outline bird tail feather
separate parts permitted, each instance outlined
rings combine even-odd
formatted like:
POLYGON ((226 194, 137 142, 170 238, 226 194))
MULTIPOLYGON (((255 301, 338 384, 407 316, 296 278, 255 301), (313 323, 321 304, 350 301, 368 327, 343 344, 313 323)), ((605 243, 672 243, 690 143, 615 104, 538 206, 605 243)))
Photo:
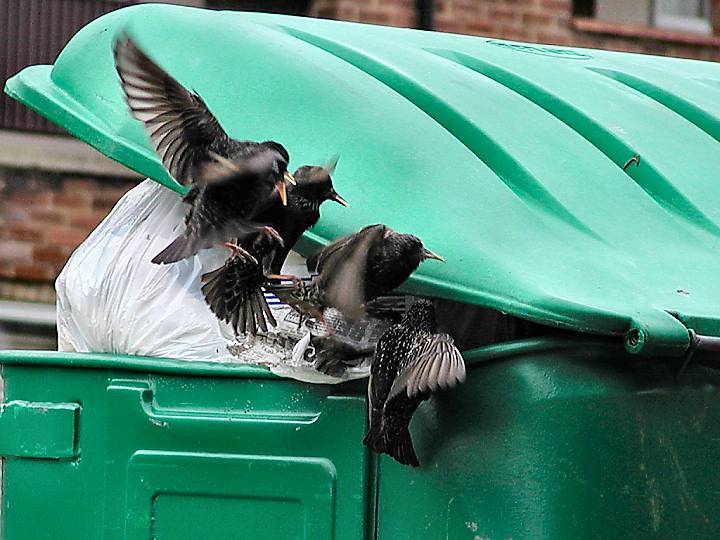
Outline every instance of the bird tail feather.
POLYGON ((177 262, 195 254, 190 244, 189 239, 183 235, 178 237, 170 244, 153 258, 151 262, 155 264, 168 264, 177 262))
POLYGON ((401 464, 408 465, 415 467, 419 466, 419 462, 415 452, 409 430, 406 426, 399 432, 395 434, 392 438, 386 437, 385 446, 385 452, 401 464))

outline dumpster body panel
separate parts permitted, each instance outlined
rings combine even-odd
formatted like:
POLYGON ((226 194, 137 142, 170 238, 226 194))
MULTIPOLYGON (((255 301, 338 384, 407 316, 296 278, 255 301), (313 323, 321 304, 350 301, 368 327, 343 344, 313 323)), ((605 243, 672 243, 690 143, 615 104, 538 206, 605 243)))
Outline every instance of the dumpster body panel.
MULTIPOLYGON (((678 383, 675 368, 663 362, 632 359, 620 346, 599 342, 542 338, 488 347, 469 357, 468 381, 454 392, 440 393, 421 406, 410 424, 421 467, 407 468, 384 456, 371 456, 362 445, 366 415, 362 384, 318 387, 272 377, 231 376, 237 366, 218 365, 219 377, 190 376, 191 366, 170 374, 171 361, 143 359, 145 372, 131 365, 123 370, 117 358, 92 355, 79 367, 81 355, 72 355, 75 367, 55 367, 64 354, 0 353, 7 385, 7 402, 77 403, 76 457, 6 457, 3 537, 7 540, 93 538, 190 538, 229 539, 245 534, 253 538, 361 539, 510 538, 676 538, 691 530, 694 538, 717 538, 720 522, 714 510, 720 502, 719 478, 712 465, 720 456, 715 442, 720 436, 720 373, 692 364, 678 383)), ((6 425, 0 423, 0 440, 4 440, 6 425)))
POLYGON ((162 168, 142 128, 127 110, 112 59, 112 42, 119 33, 127 32, 179 81, 202 96, 225 129, 234 137, 283 142, 292 156, 292 166, 322 162, 338 152, 342 157, 333 176, 339 191, 352 203, 348 209, 326 204, 320 221, 296 248, 304 255, 333 238, 378 221, 421 237, 428 247, 446 257, 447 265, 424 263, 404 289, 482 305, 539 322, 586 332, 635 336, 633 352, 681 356, 690 344, 688 329, 707 335, 719 335, 720 195, 712 179, 720 168, 720 66, 713 63, 594 50, 509 42, 500 40, 276 15, 214 11, 166 5, 141 5, 118 10, 89 23, 69 43, 52 66, 31 66, 6 83, 7 92, 111 157, 176 190, 183 191, 162 168))
POLYGON ((717 538, 719 532, 720 476, 713 465, 720 457, 720 372, 697 366, 685 373, 680 384, 675 380, 676 368, 656 360, 635 362, 618 347, 588 345, 563 346, 491 361, 470 371, 467 385, 421 406, 410 425, 419 460, 428 466, 411 470, 382 455, 379 459, 378 482, 377 538, 531 538, 536 539, 717 538), (402 509, 412 507, 412 520, 402 509))
MULTIPOLYGON (((84 368, 43 365, 40 354, 23 362, 21 353, 15 353, 13 365, 5 365, 6 402, 72 403, 78 408, 76 424, 65 425, 69 434, 75 433, 76 456, 41 455, 38 450, 32 457, 6 454, 4 476, 3 539, 75 538, 233 538, 239 535, 257 539, 294 538, 309 539, 362 538, 366 529, 365 493, 374 491, 367 486, 366 454, 361 444, 365 421, 364 395, 356 385, 339 394, 335 388, 309 385, 262 374, 257 378, 229 376, 209 377, 109 369, 105 366, 122 361, 107 355, 106 363, 84 368)), ((12 433, 12 425, 0 423, 0 441, 12 433)), ((45 353, 57 362, 65 355, 45 353)))

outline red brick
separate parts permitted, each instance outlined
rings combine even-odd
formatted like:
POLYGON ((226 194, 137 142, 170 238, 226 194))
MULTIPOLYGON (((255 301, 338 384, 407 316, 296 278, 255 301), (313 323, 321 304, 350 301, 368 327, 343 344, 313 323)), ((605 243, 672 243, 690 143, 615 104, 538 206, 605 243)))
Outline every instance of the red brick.
POLYGON ((488 14, 489 20, 492 24, 503 23, 520 23, 521 14, 515 9, 508 7, 501 7, 499 8, 490 9, 488 14))
POLYGON ((63 192, 55 195, 54 202, 57 206, 74 207, 90 207, 92 203, 92 194, 88 192, 80 193, 71 193, 63 192))
POLYGON ((53 199, 53 195, 51 192, 35 191, 25 191, 23 190, 14 192, 11 197, 11 201, 19 203, 38 205, 42 204, 46 205, 51 203, 53 199))
POLYGON ((38 208, 31 208, 29 212, 29 217, 33 222, 38 223, 60 224, 66 221, 67 212, 64 212, 52 207, 40 207, 38 208))
POLYGON ((113 207, 122 196, 129 190, 131 186, 126 189, 109 189, 100 191, 96 190, 93 193, 93 207, 96 209, 104 209, 108 210, 113 207))
POLYGON ((15 278, 15 269, 14 265, 10 264, 0 264, 0 278, 15 278))
POLYGON ((389 10, 380 8, 363 8, 361 7, 359 11, 359 16, 361 21, 371 23, 382 24, 386 24, 390 21, 391 17, 391 13, 389 13, 389 10))
POLYGON ((86 238, 90 231, 67 227, 55 227, 48 230, 46 234, 46 244, 51 245, 66 246, 74 248, 82 242, 86 238))
POLYGON ((494 28, 489 24, 480 20, 475 22, 471 22, 465 26, 468 33, 476 35, 489 35, 493 32, 494 28))
POLYGON ((30 241, 34 241, 41 240, 43 237, 45 232, 43 226, 25 222, 19 222, 9 225, 8 229, 10 238, 15 240, 30 241))
POLYGON ((570 12, 572 4, 571 5, 571 0, 540 0, 540 11, 553 10, 564 10, 570 12))
POLYGON ((555 19, 548 15, 539 14, 531 13, 524 13, 522 16, 522 20, 523 24, 527 26, 529 25, 539 27, 547 27, 552 25, 555 19))
POLYGON ((75 213, 70 216, 70 225, 77 226, 89 229, 93 229, 106 217, 107 213, 106 211, 86 211, 82 210, 75 213))
POLYGON ((540 43, 554 44, 561 45, 570 45, 571 43, 569 36, 560 34, 546 33, 540 32, 537 36, 537 41, 540 43))
POLYGON ((16 265, 14 269, 14 278, 32 281, 43 281, 55 278, 56 270, 49 265, 39 264, 27 264, 25 265, 16 265))
POLYGON ((48 263, 58 265, 64 265, 71 252, 70 248, 56 245, 43 245, 41 246, 35 246, 32 251, 32 260, 37 263, 48 263))

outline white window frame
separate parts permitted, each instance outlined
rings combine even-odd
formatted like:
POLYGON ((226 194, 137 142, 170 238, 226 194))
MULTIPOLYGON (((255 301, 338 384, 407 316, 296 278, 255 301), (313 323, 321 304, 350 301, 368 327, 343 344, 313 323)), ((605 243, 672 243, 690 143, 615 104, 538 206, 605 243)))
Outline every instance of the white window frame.
POLYGON ((712 27, 710 17, 711 9, 710 0, 701 0, 705 3, 706 11, 708 14, 708 18, 699 17, 681 16, 664 13, 659 9, 659 2, 655 1, 652 8, 653 24, 655 27, 672 30, 702 34, 712 34, 712 27))

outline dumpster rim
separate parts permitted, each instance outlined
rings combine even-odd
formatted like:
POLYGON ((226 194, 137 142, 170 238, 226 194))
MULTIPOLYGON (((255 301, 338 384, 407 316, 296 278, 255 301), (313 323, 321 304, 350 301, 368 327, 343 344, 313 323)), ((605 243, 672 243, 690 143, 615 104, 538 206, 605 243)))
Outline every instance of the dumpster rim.
MULTIPOLYGON (((192 376, 234 378, 292 380, 272 373, 269 368, 257 365, 220 362, 176 359, 164 357, 152 357, 121 354, 25 350, 0 350, 0 366, 33 366, 88 369, 116 369, 116 370, 192 376)), ((464 351, 463 356, 469 369, 492 362, 509 359, 524 355, 536 353, 545 353, 560 350, 569 350, 585 347, 616 349, 626 355, 621 343, 595 336, 568 336, 531 338, 497 343, 464 351)))

